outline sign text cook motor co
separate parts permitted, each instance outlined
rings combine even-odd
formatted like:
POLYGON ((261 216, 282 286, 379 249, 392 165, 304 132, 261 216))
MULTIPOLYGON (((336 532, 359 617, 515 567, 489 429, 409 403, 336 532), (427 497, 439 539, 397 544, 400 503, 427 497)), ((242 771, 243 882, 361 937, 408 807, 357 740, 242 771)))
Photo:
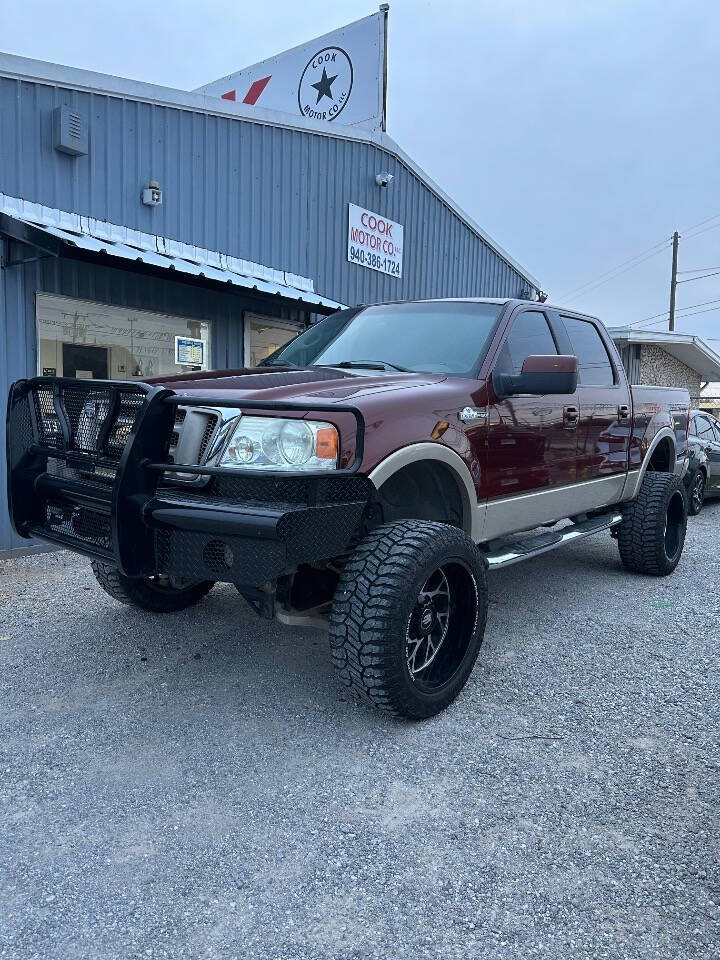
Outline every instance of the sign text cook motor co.
POLYGON ((403 226, 376 213, 350 203, 349 208, 347 260, 351 262, 398 278, 402 278, 403 240, 403 226))

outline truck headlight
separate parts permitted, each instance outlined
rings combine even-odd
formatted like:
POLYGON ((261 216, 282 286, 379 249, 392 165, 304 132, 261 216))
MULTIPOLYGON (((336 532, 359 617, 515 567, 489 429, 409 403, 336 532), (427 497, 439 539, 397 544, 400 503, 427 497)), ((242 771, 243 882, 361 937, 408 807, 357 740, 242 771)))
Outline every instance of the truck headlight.
POLYGON ((338 466, 339 436, 335 426, 324 422, 268 417, 242 416, 232 434, 220 461, 220 466, 235 466, 261 470, 288 471, 305 470, 310 471, 335 470, 338 466))

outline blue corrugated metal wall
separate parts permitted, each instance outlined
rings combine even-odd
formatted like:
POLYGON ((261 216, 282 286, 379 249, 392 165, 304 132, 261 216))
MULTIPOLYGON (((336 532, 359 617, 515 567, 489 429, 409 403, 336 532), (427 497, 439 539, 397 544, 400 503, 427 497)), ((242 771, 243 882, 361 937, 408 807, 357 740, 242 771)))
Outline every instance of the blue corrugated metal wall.
POLYGON ((194 111, 0 77, 0 192, 225 252, 313 278, 319 292, 349 304, 399 298, 472 295, 522 296, 528 285, 525 279, 501 258, 395 157, 375 145, 194 111), (400 280, 346 262, 347 205, 350 201, 371 209, 405 225, 404 277, 400 280), (89 125, 89 155, 75 159, 52 149, 52 110, 65 102, 87 118, 89 125), (160 181, 165 201, 159 209, 142 206, 138 195, 151 177, 160 181), (378 188, 374 176, 385 168, 396 177, 389 188, 378 188))
MULTIPOLYGON (((0 76, 0 192, 17 197, 227 253, 312 278, 319 293, 348 304, 432 296, 525 296, 529 282, 473 231, 393 155, 375 145, 122 97, 89 93, 51 84, 0 76), (397 279, 346 262, 348 202, 371 209, 404 225, 403 279, 397 279), (53 149, 52 110, 64 103, 86 116, 89 126, 89 154, 75 159, 53 149), (140 203, 140 193, 151 177, 159 180, 165 197, 162 207, 150 208, 140 203), (374 175, 386 169, 395 177, 389 189, 378 188, 374 175)), ((0 448, 4 453, 5 403, 10 382, 36 371, 34 295, 39 290, 170 313, 214 319, 214 364, 220 366, 242 363, 242 325, 237 316, 245 298, 130 272, 61 259, 11 266, 0 271, 0 448)), ((0 550, 12 544, 5 509, 5 475, 0 470, 0 550)), ((267 303, 246 306, 266 314, 274 312, 267 303)))

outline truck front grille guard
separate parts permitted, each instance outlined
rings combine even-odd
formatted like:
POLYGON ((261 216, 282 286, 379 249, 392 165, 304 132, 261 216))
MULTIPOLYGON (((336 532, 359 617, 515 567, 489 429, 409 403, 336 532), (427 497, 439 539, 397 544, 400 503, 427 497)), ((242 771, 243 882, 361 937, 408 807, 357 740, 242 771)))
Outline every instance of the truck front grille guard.
POLYGON ((309 492, 307 503, 318 503, 318 492, 356 474, 363 458, 364 422, 361 412, 351 405, 320 403, 309 405, 283 401, 242 401, 242 410, 270 414, 329 414, 354 417, 354 438, 340 426, 342 456, 351 463, 334 471, 261 471, 196 463, 173 463, 169 453, 178 407, 238 408, 237 400, 205 396, 182 397, 165 388, 142 383, 39 377, 14 383, 10 393, 7 418, 7 460, 10 515, 15 530, 22 537, 37 536, 112 563, 129 576, 146 576, 155 572, 155 531, 146 521, 146 509, 158 494, 160 485, 173 476, 212 478, 215 489, 227 484, 259 486, 273 499, 273 486, 285 491, 290 484, 309 492))

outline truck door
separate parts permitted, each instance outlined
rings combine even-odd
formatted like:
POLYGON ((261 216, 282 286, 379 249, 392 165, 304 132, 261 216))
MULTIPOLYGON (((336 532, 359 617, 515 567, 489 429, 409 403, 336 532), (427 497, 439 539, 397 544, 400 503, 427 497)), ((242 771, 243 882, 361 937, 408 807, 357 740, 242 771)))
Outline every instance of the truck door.
MULTIPOLYGON (((490 380, 485 465, 485 489, 490 499, 488 517, 500 516, 505 508, 517 512, 517 506, 511 503, 503 505, 504 498, 513 498, 521 494, 541 494, 553 487, 571 484, 575 482, 576 432, 578 418, 577 395, 515 396, 499 400, 494 394, 490 380)), ((525 358, 531 355, 558 355, 561 351, 543 309, 524 309, 514 316, 505 340, 500 348, 493 365, 498 372, 520 374, 525 358)), ((545 519, 541 499, 532 501, 530 514, 545 519)), ((498 526, 507 526, 498 520, 498 526)))
POLYGON ((604 331, 590 319, 564 314, 552 314, 551 318, 559 341, 563 339, 563 330, 557 327, 559 321, 568 339, 563 351, 577 356, 579 369, 578 386, 579 420, 577 432, 577 483, 624 474, 626 470, 632 421, 632 412, 630 391, 624 371, 613 347, 608 345, 604 331))

